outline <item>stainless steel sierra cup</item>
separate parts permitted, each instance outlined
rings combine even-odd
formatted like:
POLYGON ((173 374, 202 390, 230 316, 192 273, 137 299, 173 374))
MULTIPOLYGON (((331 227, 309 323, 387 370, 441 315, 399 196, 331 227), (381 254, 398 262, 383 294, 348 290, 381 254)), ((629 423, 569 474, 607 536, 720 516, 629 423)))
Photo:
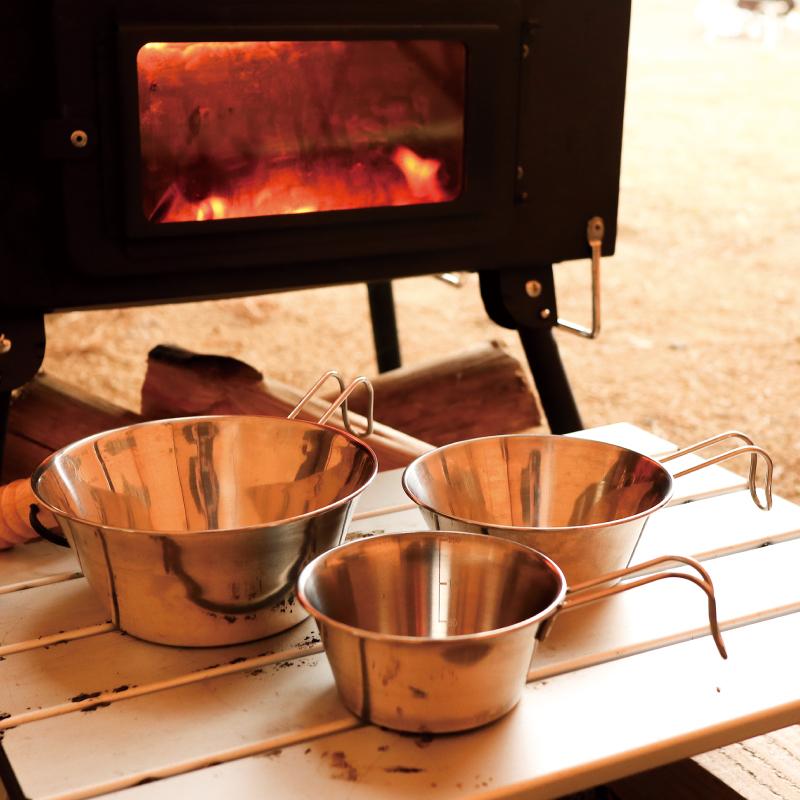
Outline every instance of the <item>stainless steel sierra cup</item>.
MULTIPOLYGON (((141 423, 95 435, 67 446, 44 461, 31 478, 36 501, 54 514, 64 535, 75 550, 87 580, 119 628, 148 641, 181 646, 218 646, 251 640, 280 632, 308 617, 294 599, 294 585, 304 564, 342 541, 355 501, 378 472, 375 452, 355 436, 321 423, 257 416, 204 416, 141 423)), ((322 419, 327 419, 355 386, 365 381, 360 379, 343 391, 322 419)))
POLYGON ((627 566, 650 515, 667 504, 673 493, 674 479, 730 458, 749 453, 751 461, 749 481, 752 498, 762 509, 771 507, 772 462, 768 454, 743 434, 729 431, 657 460, 623 447, 584 439, 552 435, 511 435, 477 438, 447 445, 420 456, 406 468, 402 480, 404 490, 419 507, 427 525, 433 529, 477 532, 521 542, 543 552, 558 563, 572 584, 627 566), (671 475, 663 463, 733 436, 746 444, 671 475), (765 498, 762 503, 755 486, 758 455, 766 462, 765 498))
POLYGON ((539 552, 512 541, 468 533, 427 531, 381 535, 345 544, 318 557, 304 568, 298 581, 297 598, 317 622, 341 699, 350 711, 367 721, 396 730, 415 732, 452 732, 474 728, 499 718, 515 706, 521 695, 537 639, 544 635, 546 623, 559 611, 670 576, 692 581, 707 593, 710 625, 721 655, 726 656, 717 624, 713 585, 706 571, 694 560, 669 556, 570 588, 556 563, 539 552), (664 571, 601 589, 594 586, 671 560, 691 565, 701 576, 664 571))

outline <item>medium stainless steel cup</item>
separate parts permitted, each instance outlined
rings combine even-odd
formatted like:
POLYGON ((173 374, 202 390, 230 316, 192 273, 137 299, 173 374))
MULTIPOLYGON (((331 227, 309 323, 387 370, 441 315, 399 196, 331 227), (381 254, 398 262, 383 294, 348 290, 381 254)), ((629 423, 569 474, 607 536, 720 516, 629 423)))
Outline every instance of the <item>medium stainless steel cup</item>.
MULTIPOLYGON (((303 569, 298 582, 297 599, 316 619, 342 701, 354 714, 370 722, 393 729, 414 732, 451 732, 478 727, 501 717, 516 705, 521 695, 537 639, 545 632, 542 624, 561 608, 591 601, 666 577, 678 577, 693 581, 708 594, 710 624, 721 654, 725 655, 716 620, 713 587, 706 572, 692 559, 676 559, 697 569, 702 578, 682 573, 660 573, 610 587, 594 589, 599 580, 570 590, 559 567, 545 555, 513 541, 467 533, 437 533, 430 531, 381 535, 345 544, 318 557, 303 569)), ((648 568, 674 557, 665 557, 644 566, 648 568)), ((603 582, 622 575, 601 577, 603 582)))
POLYGON ((313 558, 341 542, 356 499, 378 472, 375 453, 356 437, 323 424, 262 416, 204 416, 142 423, 88 437, 53 454, 35 471, 31 481, 38 503, 52 512, 78 557, 84 574, 118 627, 145 640, 173 645, 214 646, 246 641, 278 633, 308 616, 296 603, 293 590, 300 571, 313 558))
POLYGON ((729 432, 669 455, 663 462, 733 436, 747 444, 672 475, 659 461, 626 448, 602 442, 562 436, 521 434, 478 438, 449 444, 420 456, 406 468, 402 480, 404 491, 418 504, 428 527, 437 530, 464 530, 515 540, 542 551, 559 565, 572 585, 628 565, 649 515, 666 505, 673 493, 674 478, 747 452, 751 457, 750 490, 755 503, 766 509, 771 505, 772 462, 768 454, 739 432, 729 432), (756 456, 763 456, 767 468, 765 498, 763 506, 755 489, 756 456))

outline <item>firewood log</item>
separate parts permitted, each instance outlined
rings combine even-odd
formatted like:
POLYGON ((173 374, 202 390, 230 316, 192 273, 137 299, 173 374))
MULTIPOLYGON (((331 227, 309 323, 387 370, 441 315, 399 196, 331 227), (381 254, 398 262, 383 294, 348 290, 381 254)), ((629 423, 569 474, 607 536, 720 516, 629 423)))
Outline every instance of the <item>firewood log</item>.
MULTIPOLYGON (((44 458, 67 444, 95 433, 133 423, 142 419, 138 414, 97 397, 75 386, 40 372, 14 400, 10 408, 2 474, 6 485, 0 486, 0 550, 37 538, 38 534, 31 528, 28 520, 30 505, 36 501, 30 485, 30 475, 44 458)), ((43 508, 38 516, 43 525, 53 528, 56 520, 43 508)))
MULTIPOLYGON (((536 400, 520 363, 497 340, 477 345, 446 357, 388 371, 372 379, 375 396, 375 406, 383 423, 437 446, 474 437, 518 432, 538 426, 542 422, 536 400)), ((364 413, 364 397, 355 393, 350 406, 356 411, 364 413)))
MULTIPOLYGON (((261 414, 285 417, 302 398, 304 391, 263 375, 245 362, 225 356, 199 354, 170 346, 160 345, 149 352, 148 367, 142 390, 142 414, 150 419, 168 416, 212 414, 261 414)), ((374 434, 364 440, 376 451, 381 470, 405 466, 419 455, 431 449, 431 445, 376 421, 374 434)), ((330 404, 319 398, 311 398, 299 418, 317 420, 330 404)), ((364 430, 366 419, 354 412, 350 417, 356 430, 364 430)), ((338 413, 329 423, 341 428, 341 417, 338 413)), ((381 409, 376 406, 376 417, 380 419, 381 409)), ((361 392, 353 392, 352 400, 361 392)))
MULTIPOLYGON (((158 346, 149 353, 147 374, 142 389, 142 415, 116 406, 62 381, 43 375, 38 376, 11 405, 3 479, 12 483, 0 487, 0 549, 37 537, 28 522, 29 505, 34 501, 28 478, 40 461, 55 450, 86 436, 146 419, 220 413, 265 414, 285 417, 305 392, 268 377, 241 361, 223 356, 196 354, 170 346, 158 346)), ((375 434, 367 440, 376 451, 381 469, 400 468, 435 445, 475 436, 513 432, 538 425, 541 421, 536 404, 519 363, 494 341, 465 351, 448 358, 396 370, 374 378, 376 416, 375 434)), ((316 420, 329 404, 323 398, 312 398, 301 417, 316 420)), ((365 412, 363 396, 357 391, 349 397, 351 410, 365 412)), ((352 412, 354 426, 363 430, 365 419, 352 412)), ((55 520, 44 518, 42 523, 51 526, 55 520)))
POLYGON ((2 473, 2 482, 28 477, 45 457, 66 445, 92 434, 140 421, 142 417, 134 412, 106 401, 85 391, 79 387, 40 372, 35 379, 28 383, 18 397, 14 398, 9 411, 8 428, 2 473))
MULTIPOLYGON (((10 410, 3 479, 14 482, 0 488, 0 548, 6 548, 37 537, 28 522, 29 505, 34 501, 28 478, 41 461, 52 452, 85 436, 144 420, 212 413, 254 413, 286 416, 305 392, 271 379, 265 383, 260 373, 242 362, 222 356, 202 356, 166 347, 157 347, 151 355, 143 392, 143 416, 107 402, 63 381, 41 374, 28 384, 20 397, 16 398, 10 410)), ((376 451, 383 468, 403 466, 431 446, 377 423, 375 435, 367 440, 376 451)), ((305 418, 316 419, 329 404, 315 397, 309 403, 305 418)), ((354 413, 352 423, 362 430, 366 421, 354 413)), ((39 516, 50 527, 54 520, 39 516)))

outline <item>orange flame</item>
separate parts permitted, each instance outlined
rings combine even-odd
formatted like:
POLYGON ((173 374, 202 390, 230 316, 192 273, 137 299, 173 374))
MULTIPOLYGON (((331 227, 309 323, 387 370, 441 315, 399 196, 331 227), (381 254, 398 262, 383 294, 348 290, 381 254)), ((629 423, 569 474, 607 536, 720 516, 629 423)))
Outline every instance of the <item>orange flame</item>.
POLYGON ((213 194, 196 203, 186 199, 175 183, 170 187, 159 205, 164 211, 158 217, 160 222, 205 221, 232 218, 305 213, 382 206, 395 206, 446 202, 453 199, 453 195, 445 190, 438 176, 441 166, 440 160, 423 158, 407 147, 399 146, 390 157, 368 169, 361 162, 347 169, 333 165, 320 165, 308 174, 292 166, 260 170, 259 174, 241 179, 228 195, 213 194))
POLYGON ((401 169, 411 193, 421 202, 442 202, 449 199, 444 191, 438 178, 441 163, 439 160, 422 158, 409 148, 404 146, 399 146, 392 155, 392 161, 401 169))
POLYGON ((199 221, 449 202, 460 194, 463 151, 463 80, 466 53, 461 43, 443 41, 397 42, 389 41, 313 42, 243 42, 147 43, 137 55, 144 209, 151 222, 199 221))

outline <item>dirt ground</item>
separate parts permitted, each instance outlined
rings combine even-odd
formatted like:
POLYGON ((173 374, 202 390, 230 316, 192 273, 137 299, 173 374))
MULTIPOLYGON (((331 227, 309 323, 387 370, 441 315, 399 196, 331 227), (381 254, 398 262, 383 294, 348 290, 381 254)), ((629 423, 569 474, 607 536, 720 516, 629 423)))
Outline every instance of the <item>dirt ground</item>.
MULTIPOLYGON (((774 455, 776 492, 800 501, 800 314, 798 307, 800 243, 800 30, 785 23, 776 38, 712 38, 697 20, 697 0, 647 0, 634 4, 627 97, 617 255, 604 263, 604 330, 594 343, 559 332, 560 346, 586 426, 628 420, 682 444, 731 428, 746 431, 774 455)), ((355 286, 208 303, 52 315, 47 321, 49 345, 44 369, 126 406, 136 408, 148 350, 157 343, 173 342, 194 350, 234 355, 281 379, 303 387, 330 365, 350 374, 375 372, 365 287, 355 286)), ((499 338, 524 360, 514 334, 494 326, 484 314, 475 275, 459 290, 429 277, 398 281, 395 287, 403 360, 408 364, 460 350, 472 343, 499 338)), ((558 270, 560 314, 570 318, 587 319, 588 264, 560 264, 558 270)))

